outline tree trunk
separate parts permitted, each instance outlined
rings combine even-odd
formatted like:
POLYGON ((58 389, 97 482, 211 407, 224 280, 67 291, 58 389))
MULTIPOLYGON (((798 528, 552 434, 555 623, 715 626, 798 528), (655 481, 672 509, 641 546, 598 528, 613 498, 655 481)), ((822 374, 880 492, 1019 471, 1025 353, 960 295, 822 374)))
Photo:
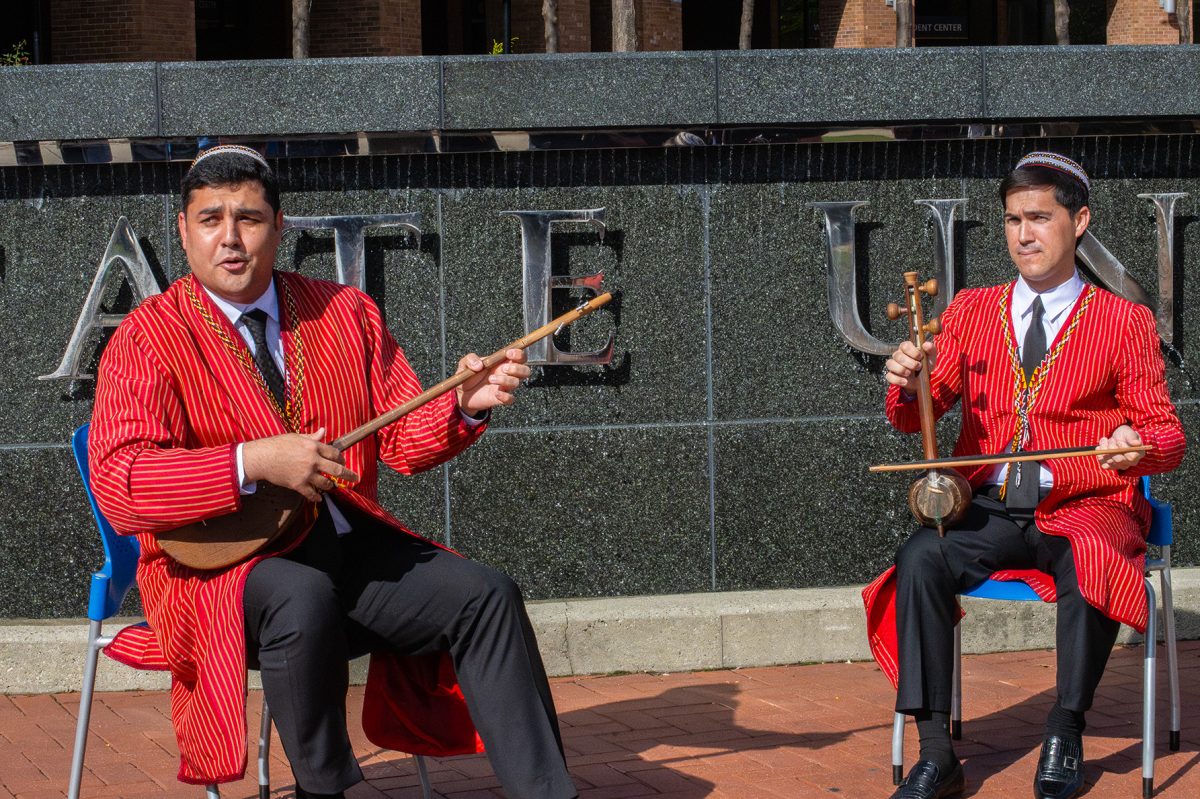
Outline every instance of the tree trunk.
POLYGON ((915 43, 914 35, 915 29, 913 0, 896 0, 895 5, 897 19, 896 48, 906 48, 913 47, 915 43))
POLYGON ((1056 43, 1060 45, 1070 45, 1069 27, 1070 9, 1068 0, 1054 0, 1054 19, 1056 43))
POLYGON ((294 59, 309 58, 309 23, 311 0, 292 0, 292 55, 294 59))
POLYGON ((612 51, 617 52, 636 52, 638 48, 634 0, 612 0, 613 38, 612 51))
POLYGON ((751 49, 751 39, 753 26, 754 8, 754 0, 743 0, 742 7, 741 24, 739 36, 739 49, 746 50, 751 49))
POLYGON ((545 43, 545 51, 550 54, 559 52, 558 21, 557 16, 558 0, 543 0, 542 13, 544 21, 545 43))
POLYGON ((1180 30, 1180 44, 1189 44, 1193 43, 1193 30, 1192 15, 1194 12, 1194 4, 1195 0, 1180 0, 1177 4, 1177 20, 1180 30))

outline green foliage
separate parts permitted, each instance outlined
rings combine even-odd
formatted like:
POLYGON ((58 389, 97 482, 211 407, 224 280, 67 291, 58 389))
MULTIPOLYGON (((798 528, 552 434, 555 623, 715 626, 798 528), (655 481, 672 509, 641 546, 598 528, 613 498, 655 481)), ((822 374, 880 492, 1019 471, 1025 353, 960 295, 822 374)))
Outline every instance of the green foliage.
MULTIPOLYGON (((494 39, 492 46, 491 55, 500 55, 504 54, 504 46, 502 42, 494 39)), ((519 37, 511 37, 509 50, 510 54, 516 52, 516 42, 519 41, 519 37)))
POLYGON ((14 66, 27 65, 30 63, 30 59, 26 40, 22 40, 12 45, 9 50, 0 54, 0 66, 14 66))

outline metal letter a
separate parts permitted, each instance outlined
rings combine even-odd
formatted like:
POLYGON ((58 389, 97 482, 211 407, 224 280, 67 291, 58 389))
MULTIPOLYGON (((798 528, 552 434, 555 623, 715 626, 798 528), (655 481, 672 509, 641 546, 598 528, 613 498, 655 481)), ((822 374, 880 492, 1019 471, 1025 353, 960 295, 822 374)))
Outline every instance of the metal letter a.
POLYGON ((148 297, 162 292, 127 218, 122 216, 118 220, 87 296, 82 310, 59 366, 53 373, 39 376, 39 380, 63 379, 92 379, 93 375, 80 373, 78 369, 84 343, 93 330, 115 327, 124 319, 124 314, 106 314, 99 311, 106 284, 115 267, 119 266, 133 293, 136 306, 148 297))

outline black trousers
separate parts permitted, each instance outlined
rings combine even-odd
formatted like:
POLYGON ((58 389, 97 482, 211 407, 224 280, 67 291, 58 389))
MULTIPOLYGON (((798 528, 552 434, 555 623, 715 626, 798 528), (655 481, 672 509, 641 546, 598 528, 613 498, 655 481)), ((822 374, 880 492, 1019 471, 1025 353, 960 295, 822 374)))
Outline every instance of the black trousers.
POLYGON ((1062 537, 1043 534, 1032 522, 1025 525, 1014 521, 1001 501, 985 494, 976 496, 965 518, 941 539, 934 528, 919 528, 901 547, 896 555, 897 577, 896 615, 899 650, 899 680, 896 710, 911 714, 921 710, 949 712, 951 704, 954 626, 958 619, 957 593, 984 582, 993 572, 1004 569, 1037 569, 1053 575, 1058 593, 1056 632, 1058 701, 1067 709, 1082 712, 1089 710, 1120 625, 1086 602, 1080 592, 1070 542, 1062 537))
POLYGON ((339 538, 325 512, 297 551, 258 563, 248 577, 243 598, 249 663, 260 668, 264 692, 298 785, 309 793, 337 793, 363 779, 348 738, 345 713, 349 658, 382 649, 410 656, 449 651, 472 718, 484 742, 496 774, 509 796, 515 799, 568 799, 578 794, 566 770, 553 699, 519 589, 506 575, 423 542, 385 529, 366 517, 353 517, 354 531, 339 538))

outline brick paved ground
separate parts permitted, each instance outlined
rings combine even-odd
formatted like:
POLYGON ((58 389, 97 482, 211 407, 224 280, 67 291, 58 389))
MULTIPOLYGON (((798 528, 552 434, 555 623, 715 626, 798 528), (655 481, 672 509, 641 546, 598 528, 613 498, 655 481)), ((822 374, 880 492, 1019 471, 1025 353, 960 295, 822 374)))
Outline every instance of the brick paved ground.
MULTIPOLYGON (((873 664, 857 663, 747 669, 662 675, 652 674, 560 679, 553 681, 571 770, 584 799, 639 797, 762 799, 829 796, 884 797, 890 795, 890 689, 873 664)), ((1052 701, 1054 663, 1052 652, 1027 652, 967 657, 964 661, 966 726, 959 752, 965 759, 970 795, 981 797, 1028 797, 1044 717, 1052 701)), ((162 693, 107 693, 97 697, 84 784, 84 797, 203 796, 202 791, 177 784, 175 747, 162 693)), ((77 694, 0 697, 0 799, 57 799, 65 794, 77 694)), ((1121 648, 1114 655, 1089 722, 1087 749, 1091 799, 1140 797, 1140 743, 1141 649, 1121 648)), ((1160 733, 1158 780, 1160 797, 1200 796, 1200 641, 1181 646, 1184 722, 1182 751, 1168 754, 1165 732, 1160 733)), ((355 717, 352 730, 367 781, 349 791, 351 799, 419 796, 413 762, 408 757, 375 749, 363 739, 355 717)), ((493 799, 501 795, 485 757, 429 761, 436 794, 447 799, 493 799)), ((276 797, 292 796, 291 776, 276 740, 272 758, 276 797)), ((249 780, 224 786, 225 797, 253 798, 257 786, 249 780)), ((908 764, 915 753, 915 731, 909 726, 908 764)), ((350 707, 356 717, 362 689, 354 689, 350 707)), ((1160 730, 1166 730, 1166 704, 1160 700, 1160 730)), ((255 695, 250 703, 255 715, 260 702, 255 695)))

